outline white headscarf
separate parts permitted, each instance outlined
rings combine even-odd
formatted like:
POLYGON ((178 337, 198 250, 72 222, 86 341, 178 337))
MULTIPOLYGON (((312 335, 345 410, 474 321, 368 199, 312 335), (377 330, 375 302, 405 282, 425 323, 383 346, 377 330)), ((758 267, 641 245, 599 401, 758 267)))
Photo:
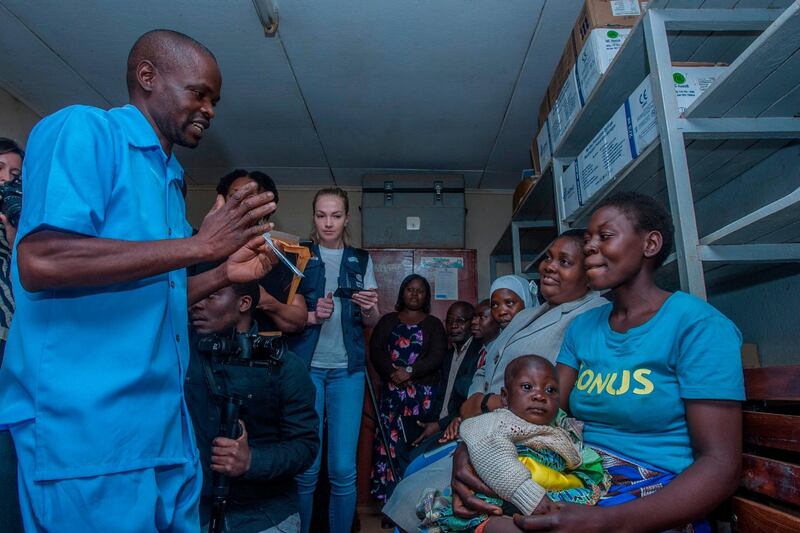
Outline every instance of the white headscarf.
POLYGON ((523 302, 525 308, 538 307, 539 303, 537 298, 538 288, 534 281, 530 281, 518 275, 506 275, 498 278, 492 283, 490 290, 490 297, 496 290, 503 289, 507 289, 518 295, 523 302))

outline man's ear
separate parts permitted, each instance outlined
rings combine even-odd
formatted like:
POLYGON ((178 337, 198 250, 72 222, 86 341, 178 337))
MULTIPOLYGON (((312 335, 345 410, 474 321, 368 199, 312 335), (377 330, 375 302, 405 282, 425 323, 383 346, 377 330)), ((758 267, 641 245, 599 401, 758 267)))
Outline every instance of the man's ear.
POLYGON ((144 91, 149 93, 153 91, 157 74, 155 65, 150 60, 143 60, 137 65, 136 72, 137 82, 144 91))
POLYGON ((251 311, 253 300, 249 295, 244 295, 239 298, 239 313, 248 313, 251 311))
POLYGON ((501 389, 501 393, 500 394, 503 407, 508 407, 508 393, 504 385, 501 389))

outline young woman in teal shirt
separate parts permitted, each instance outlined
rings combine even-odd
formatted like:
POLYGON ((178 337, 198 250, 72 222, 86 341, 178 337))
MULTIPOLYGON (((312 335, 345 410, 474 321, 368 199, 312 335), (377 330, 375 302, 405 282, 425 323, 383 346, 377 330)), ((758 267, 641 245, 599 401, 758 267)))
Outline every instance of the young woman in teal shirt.
MULTIPOLYGON (((611 196, 594 212, 585 238, 586 272, 592 290, 608 290, 611 304, 588 311, 575 320, 568 331, 558 359, 562 402, 570 407, 571 414, 585 423, 585 441, 609 458, 609 466, 620 460, 650 471, 641 482, 652 490, 637 492, 621 481, 613 507, 564 505, 552 513, 515 518, 514 524, 502 524, 512 531, 642 531, 685 530, 692 522, 695 530, 704 528, 700 521, 729 496, 737 487, 741 457, 741 401, 744 395, 740 355, 741 336, 735 326, 712 306, 686 293, 664 291, 655 284, 654 276, 672 248, 673 230, 670 216, 653 199, 633 192, 611 196)), ((453 487, 462 513, 470 509, 493 512, 480 505, 466 488, 479 489, 462 454, 455 459, 453 487)))

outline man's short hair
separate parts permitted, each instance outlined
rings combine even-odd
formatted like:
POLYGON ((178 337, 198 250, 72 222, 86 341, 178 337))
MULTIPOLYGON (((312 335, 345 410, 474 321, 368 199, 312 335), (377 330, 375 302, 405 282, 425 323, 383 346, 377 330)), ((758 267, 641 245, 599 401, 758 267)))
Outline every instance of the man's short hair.
POLYGON ((24 152, 18 144, 17 142, 9 138, 0 137, 0 155, 8 153, 13 153, 18 155, 22 159, 24 159, 24 152))
POLYGON ((459 308, 461 308, 466 311, 466 314, 470 316, 470 317, 474 315, 474 306, 470 302, 464 301, 455 301, 448 309, 448 314, 452 310, 459 308))
POLYGON ((226 197, 231 186, 235 180, 244 177, 250 178, 257 183, 259 187, 265 191, 272 192, 274 197, 274 202, 278 203, 279 200, 277 187, 273 179, 265 173, 258 171, 249 171, 242 169, 237 169, 222 177, 217 185, 216 192, 226 197))
POLYGON ((233 289, 237 297, 248 296, 251 298, 252 302, 250 310, 251 314, 254 311, 258 304, 260 299, 260 287, 256 281, 252 281, 245 283, 236 283, 231 286, 233 289))
POLYGON ((130 50, 127 62, 126 80, 129 94, 133 93, 138 84, 136 70, 141 61, 148 60, 158 69, 167 72, 184 63, 187 58, 187 51, 198 52, 211 58, 216 62, 216 58, 212 52, 201 43, 185 34, 176 31, 165 29, 155 29, 147 32, 138 38, 130 50))

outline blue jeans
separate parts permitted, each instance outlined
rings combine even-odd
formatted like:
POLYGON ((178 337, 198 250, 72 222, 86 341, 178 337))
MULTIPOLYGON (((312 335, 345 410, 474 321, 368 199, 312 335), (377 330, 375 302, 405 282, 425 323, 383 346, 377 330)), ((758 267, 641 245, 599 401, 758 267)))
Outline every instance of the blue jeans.
MULTIPOLYGON (((331 491, 329 506, 329 521, 331 533, 347 533, 351 532, 356 503, 356 455, 362 412, 365 376, 363 371, 348 373, 347 369, 325 369, 312 367, 309 372, 316 389, 315 407, 321 421, 319 428, 321 440, 323 429, 323 417, 327 417, 328 452, 327 465, 331 491)), ((303 533, 309 533, 313 507, 313 498, 320 469, 322 445, 312 466, 305 472, 296 477, 303 533)))

